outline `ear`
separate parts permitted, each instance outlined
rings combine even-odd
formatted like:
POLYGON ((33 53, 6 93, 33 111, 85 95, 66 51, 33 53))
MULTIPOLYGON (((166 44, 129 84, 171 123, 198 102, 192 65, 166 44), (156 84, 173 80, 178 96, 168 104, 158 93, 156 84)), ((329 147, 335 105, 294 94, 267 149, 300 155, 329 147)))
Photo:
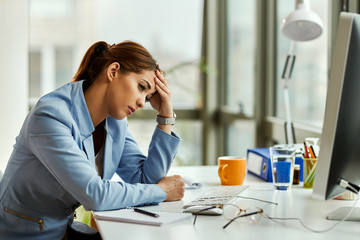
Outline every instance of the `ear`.
POLYGON ((111 63, 107 69, 107 77, 109 81, 113 81, 119 73, 120 68, 120 64, 118 62, 115 62, 111 63))

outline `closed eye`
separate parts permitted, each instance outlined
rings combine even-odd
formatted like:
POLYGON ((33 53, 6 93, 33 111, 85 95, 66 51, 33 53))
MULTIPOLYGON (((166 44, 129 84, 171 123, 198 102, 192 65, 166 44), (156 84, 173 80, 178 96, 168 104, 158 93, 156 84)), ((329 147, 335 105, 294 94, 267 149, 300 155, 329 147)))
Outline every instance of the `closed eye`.
MULTIPOLYGON (((143 85, 139 83, 138 86, 139 84, 139 88, 141 92, 145 91, 146 89, 147 88, 143 85)), ((151 94, 150 96, 146 96, 145 98, 145 102, 149 102, 150 97, 151 99, 151 94)))
POLYGON ((138 85, 140 90, 140 91, 144 91, 146 89, 145 86, 139 83, 138 85))

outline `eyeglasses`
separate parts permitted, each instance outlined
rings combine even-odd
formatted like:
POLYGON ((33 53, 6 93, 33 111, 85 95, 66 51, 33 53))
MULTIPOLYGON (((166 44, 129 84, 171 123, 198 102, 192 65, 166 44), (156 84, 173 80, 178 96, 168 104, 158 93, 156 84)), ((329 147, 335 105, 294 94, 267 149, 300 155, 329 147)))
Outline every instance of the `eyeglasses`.
MULTIPOLYGON (((226 204, 223 206, 224 212, 225 219, 226 218, 230 220, 227 224, 226 223, 223 227, 224 230, 227 227, 233 222, 238 219, 244 217, 251 223, 256 223, 260 221, 263 213, 265 211, 261 208, 257 207, 251 207, 246 209, 242 209, 238 206, 234 204, 226 204)), ((246 197, 238 196, 236 197, 240 198, 259 201, 266 203, 268 204, 264 206, 266 207, 270 205, 278 205, 278 203, 273 202, 259 199, 250 197, 246 197)))
MULTIPOLYGON (((251 207, 246 209, 242 209, 236 205, 234 204, 227 204, 223 205, 216 205, 207 207, 198 211, 198 212, 194 213, 194 218, 193 225, 195 225, 198 213, 199 215, 200 213, 205 211, 216 208, 220 208, 223 209, 223 214, 226 218, 230 220, 227 224, 223 226, 223 230, 224 229, 234 221, 239 218, 246 217, 247 220, 252 223, 257 223, 261 218, 264 211, 262 208, 256 207, 251 207)), ((237 196, 237 198, 241 198, 245 199, 258 201, 267 203, 267 205, 278 205, 278 203, 273 202, 259 199, 250 197, 247 197, 237 196)))
POLYGON ((256 207, 251 207, 246 209, 242 209, 236 205, 234 204, 225 204, 223 207, 224 214, 223 212, 224 217, 230 220, 228 223, 223 226, 223 230, 224 229, 228 226, 234 221, 240 218, 244 217, 251 223, 255 223, 259 222, 262 216, 263 211, 264 212, 262 208, 256 207))

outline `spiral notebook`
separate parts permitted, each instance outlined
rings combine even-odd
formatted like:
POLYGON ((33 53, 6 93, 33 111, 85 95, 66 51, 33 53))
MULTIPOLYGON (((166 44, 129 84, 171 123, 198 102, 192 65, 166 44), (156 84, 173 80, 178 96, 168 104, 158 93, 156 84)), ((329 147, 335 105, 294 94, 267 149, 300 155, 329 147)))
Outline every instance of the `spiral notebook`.
POLYGON ((147 211, 155 213, 159 215, 159 217, 154 217, 139 213, 130 208, 126 209, 107 211, 93 211, 93 215, 95 219, 101 220, 114 221, 141 224, 157 226, 161 226, 166 224, 170 224, 185 220, 190 219, 192 215, 188 213, 178 212, 173 212, 157 210, 145 210, 147 211))

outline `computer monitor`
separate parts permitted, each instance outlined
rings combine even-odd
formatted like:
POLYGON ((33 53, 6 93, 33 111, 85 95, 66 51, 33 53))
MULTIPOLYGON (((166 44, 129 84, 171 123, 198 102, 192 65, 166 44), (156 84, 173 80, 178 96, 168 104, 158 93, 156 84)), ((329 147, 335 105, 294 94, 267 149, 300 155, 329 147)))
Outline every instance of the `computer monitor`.
POLYGON ((313 198, 326 200, 336 197, 347 190, 339 185, 340 180, 343 179, 358 187, 360 184, 360 15, 352 13, 341 12, 340 16, 334 51, 331 64, 326 103, 325 113, 319 153, 315 178, 313 188, 313 198))

